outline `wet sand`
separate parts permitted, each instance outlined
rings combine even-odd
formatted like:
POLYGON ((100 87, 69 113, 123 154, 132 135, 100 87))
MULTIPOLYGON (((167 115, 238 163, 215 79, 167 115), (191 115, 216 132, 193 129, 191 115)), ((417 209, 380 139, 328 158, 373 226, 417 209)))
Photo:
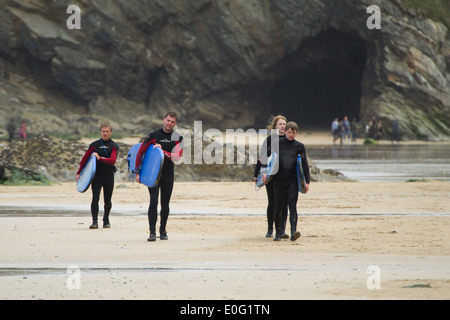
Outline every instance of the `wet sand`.
POLYGON ((175 186, 168 226, 169 241, 147 242, 148 224, 146 213, 148 205, 148 191, 144 186, 128 183, 116 186, 111 217, 112 229, 90 230, 90 192, 83 194, 76 192, 74 183, 66 183, 45 187, 0 187, 1 205, 15 207, 17 212, 25 208, 41 206, 21 217, 0 213, 0 299, 271 299, 450 299, 450 207, 448 203, 450 184, 445 182, 387 183, 332 182, 313 183, 308 195, 299 195, 299 229, 303 236, 295 242, 288 240, 277 242, 265 237, 266 229, 265 207, 267 202, 264 190, 255 191, 252 183, 177 182, 175 186), (74 275, 79 275, 79 290, 70 282, 74 275), (381 288, 376 290, 373 278, 379 275, 381 288), (66 210, 73 214, 65 215, 66 210))
MULTIPOLYGON (((265 190, 255 191, 252 182, 176 182, 171 203, 171 213, 168 224, 169 241, 147 242, 148 232, 147 208, 149 199, 148 190, 140 184, 117 183, 114 193, 110 229, 89 230, 91 191, 81 194, 75 191, 75 183, 63 183, 45 187, 0 186, 0 299, 242 299, 246 300, 327 299, 450 299, 450 206, 448 200, 450 185, 447 181, 365 183, 357 182, 314 182, 308 195, 299 195, 299 229, 303 236, 296 241, 285 240, 275 242, 265 236, 267 226, 265 212, 267 203, 265 190)), ((305 132, 297 137, 307 146, 313 144, 333 144, 328 132, 305 132)), ((122 142, 133 144, 137 138, 123 138, 122 142)), ((411 141, 402 143, 419 144, 424 142, 411 141)))

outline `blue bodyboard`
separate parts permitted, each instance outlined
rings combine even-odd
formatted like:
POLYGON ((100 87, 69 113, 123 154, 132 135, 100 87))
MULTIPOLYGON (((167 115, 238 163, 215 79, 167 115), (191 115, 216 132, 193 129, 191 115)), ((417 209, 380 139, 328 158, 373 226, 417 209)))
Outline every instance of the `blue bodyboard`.
POLYGON ((130 175, 133 174, 134 176, 134 172, 135 166, 137 153, 142 144, 143 143, 138 143, 131 147, 127 154, 128 170, 130 175))
POLYGON ((164 161, 164 155, 163 151, 159 148, 152 145, 150 145, 144 156, 140 172, 140 182, 148 187, 154 187, 158 184, 161 174, 162 168, 164 161))
POLYGON ((92 155, 81 172, 80 176, 76 184, 76 189, 81 193, 83 193, 88 189, 92 182, 94 178, 96 171, 96 164, 97 160, 95 156, 93 155, 92 155))
POLYGON ((298 155, 297 160, 296 168, 297 176, 298 189, 300 193, 305 194, 306 192, 306 182, 303 170, 302 164, 302 160, 300 155, 298 155))
POLYGON ((278 154, 277 152, 273 152, 268 158, 266 167, 261 167, 256 182, 256 187, 260 189, 263 185, 269 183, 273 176, 277 171, 276 168, 278 168, 278 154), (265 174, 267 175, 265 184, 263 180, 263 175, 265 174))

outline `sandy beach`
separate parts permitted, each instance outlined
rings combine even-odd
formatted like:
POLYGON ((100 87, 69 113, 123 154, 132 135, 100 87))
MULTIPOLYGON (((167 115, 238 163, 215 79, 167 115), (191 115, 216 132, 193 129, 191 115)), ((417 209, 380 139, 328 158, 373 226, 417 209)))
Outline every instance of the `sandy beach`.
POLYGON ((89 211, 90 193, 78 194, 73 183, 56 184, 48 187, 0 187, 1 203, 12 211, 4 210, 0 216, 0 299, 276 299, 450 299, 450 208, 448 202, 450 184, 444 182, 382 183, 341 182, 337 183, 313 183, 308 195, 299 195, 299 229, 303 236, 296 241, 284 240, 277 243, 266 237, 265 190, 255 191, 252 183, 178 182, 175 186, 168 227, 169 240, 149 243, 147 218, 148 192, 144 186, 128 183, 116 187, 111 218, 112 229, 88 230, 91 220, 89 211), (69 283, 74 265, 78 273, 81 287, 73 289, 69 283), (18 203, 25 210, 35 208, 21 216, 13 215, 18 203), (380 289, 372 288, 371 276, 379 275, 380 289))
MULTIPOLYGON (((0 186, 0 299, 201 299, 227 300, 232 299, 257 300, 328 299, 450 299, 450 293, 450 183, 436 181, 365 183, 357 182, 312 182, 309 194, 299 196, 299 229, 303 235, 296 241, 284 240, 277 242, 265 237, 267 225, 265 213, 267 202, 265 189, 256 192, 252 182, 176 182, 171 203, 171 213, 168 224, 169 241, 147 242, 148 232, 147 212, 149 197, 147 187, 129 182, 116 184, 111 215, 111 229, 89 230, 91 192, 77 193, 74 183, 56 183, 50 186, 0 186)), ((299 136, 306 143, 332 143, 329 134, 299 136)))

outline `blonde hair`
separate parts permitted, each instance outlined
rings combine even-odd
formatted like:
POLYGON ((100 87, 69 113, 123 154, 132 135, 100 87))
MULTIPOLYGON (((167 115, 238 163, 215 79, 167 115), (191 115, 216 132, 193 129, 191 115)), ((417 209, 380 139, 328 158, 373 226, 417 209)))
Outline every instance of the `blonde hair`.
POLYGON ((285 120, 283 121, 287 122, 287 118, 282 115, 278 115, 274 116, 272 115, 270 119, 268 120, 267 129, 269 131, 276 128, 276 126, 279 120, 285 120))
POLYGON ((100 131, 104 128, 108 128, 109 126, 111 133, 112 131, 112 129, 110 123, 106 122, 105 122, 101 124, 100 127, 100 131))

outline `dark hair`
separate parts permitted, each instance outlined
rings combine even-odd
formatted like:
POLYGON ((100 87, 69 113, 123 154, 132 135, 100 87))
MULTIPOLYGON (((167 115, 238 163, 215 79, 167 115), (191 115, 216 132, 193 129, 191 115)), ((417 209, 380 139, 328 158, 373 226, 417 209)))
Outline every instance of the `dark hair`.
POLYGON ((290 128, 293 132, 294 131, 298 132, 298 126, 295 122, 291 121, 287 123, 285 127, 285 131, 288 131, 290 128))
POLYGON ((164 117, 167 118, 169 116, 175 118, 177 121, 177 115, 176 113, 171 111, 172 112, 167 112, 166 116, 164 117))

